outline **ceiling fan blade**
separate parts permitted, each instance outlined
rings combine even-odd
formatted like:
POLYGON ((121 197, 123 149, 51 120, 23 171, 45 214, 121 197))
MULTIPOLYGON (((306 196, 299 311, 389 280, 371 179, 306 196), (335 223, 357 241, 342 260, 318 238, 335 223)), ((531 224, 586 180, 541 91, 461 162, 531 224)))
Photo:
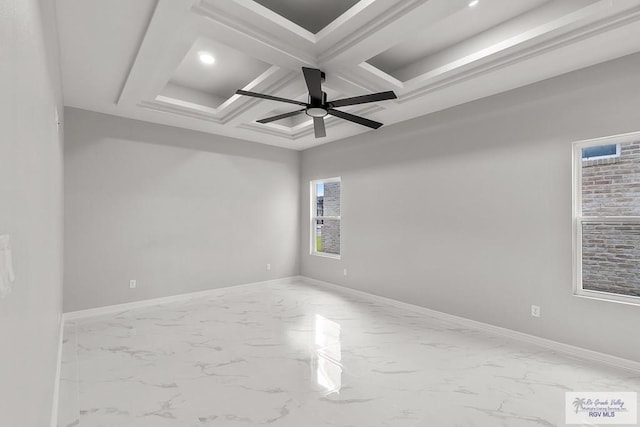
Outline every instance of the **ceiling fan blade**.
POLYGON ((315 117, 313 118, 314 128, 315 138, 319 138, 326 137, 326 133, 324 119, 321 117, 315 117))
POLYGON ((263 124, 279 120, 285 118, 294 116, 300 114, 306 110, 304 109, 300 110, 299 110, 286 113, 266 118, 258 120, 256 121, 259 123, 263 123, 263 124))
POLYGON ((323 102, 322 90, 321 86, 322 80, 322 72, 317 69, 302 67, 302 70, 312 103, 317 104, 322 104, 323 102))
POLYGON ((377 129, 384 124, 378 122, 348 113, 342 111, 331 109, 327 109, 328 114, 341 118, 355 123, 375 129, 377 129))
POLYGON ((235 94, 254 97, 259 98, 276 101, 289 103, 299 105, 306 106, 307 104, 303 102, 273 96, 242 90, 237 90, 235 94))
POLYGON ((353 105, 388 100, 398 98, 393 91, 386 91, 372 94, 336 100, 329 102, 330 107, 337 107, 353 105))

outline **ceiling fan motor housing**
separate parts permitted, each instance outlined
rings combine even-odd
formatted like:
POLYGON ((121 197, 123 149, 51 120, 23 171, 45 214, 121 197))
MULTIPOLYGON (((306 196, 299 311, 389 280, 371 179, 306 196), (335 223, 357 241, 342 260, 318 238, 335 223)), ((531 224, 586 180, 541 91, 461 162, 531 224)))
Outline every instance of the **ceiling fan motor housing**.
MULTIPOLYGON (((323 90, 322 94, 322 98, 321 103, 315 102, 309 95, 307 108, 305 112, 308 116, 315 117, 325 117, 328 113, 326 108, 327 100, 327 94, 323 90)), ((324 73, 322 73, 323 79, 324 82, 324 73)))

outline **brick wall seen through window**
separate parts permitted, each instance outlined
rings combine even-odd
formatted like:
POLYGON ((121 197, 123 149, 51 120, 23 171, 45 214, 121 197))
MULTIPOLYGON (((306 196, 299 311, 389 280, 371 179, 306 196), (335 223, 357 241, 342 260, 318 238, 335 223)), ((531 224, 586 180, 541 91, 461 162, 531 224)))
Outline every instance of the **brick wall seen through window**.
POLYGON ((312 182, 312 209, 313 213, 312 220, 312 248, 311 252, 317 254, 328 254, 336 256, 340 256, 340 229, 341 209, 340 205, 341 199, 341 183, 339 178, 332 178, 325 181, 321 180, 312 182))
POLYGON ((640 216, 640 141, 619 144, 619 156, 604 158, 591 157, 582 161, 581 196, 582 220, 580 224, 582 237, 581 246, 582 251, 581 270, 582 289, 636 297, 640 297, 640 222, 631 219, 627 221, 619 217, 640 216), (608 221, 607 217, 618 217, 608 221))

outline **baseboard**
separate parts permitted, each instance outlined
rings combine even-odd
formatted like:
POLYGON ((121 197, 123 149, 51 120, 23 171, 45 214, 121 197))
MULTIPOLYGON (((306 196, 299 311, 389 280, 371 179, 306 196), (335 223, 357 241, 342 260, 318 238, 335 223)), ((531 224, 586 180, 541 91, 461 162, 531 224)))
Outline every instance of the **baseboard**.
POLYGON ((54 388, 53 392, 52 405, 50 427, 57 427, 58 412, 59 406, 59 394, 61 373, 62 353, 64 333, 64 317, 60 315, 59 324, 59 334, 57 354, 56 372, 54 378, 54 388))
POLYGON ((290 283, 296 280, 302 280, 302 276, 289 276, 289 277, 229 286, 207 290, 175 295, 166 297, 156 298, 137 301, 88 309, 69 312, 64 313, 64 321, 71 321, 91 317, 121 312, 133 309, 153 306, 198 298, 214 296, 231 291, 235 291, 258 286, 262 286, 270 284, 285 284, 290 283))
POLYGON ((640 373, 640 362, 630 360, 603 353, 598 352, 520 332, 473 320, 449 314, 419 306, 380 296, 319 280, 306 277, 302 277, 302 281, 308 284, 337 290, 353 294, 366 299, 423 314, 432 317, 452 322, 462 326, 514 339, 525 342, 576 358, 604 364, 618 368, 622 368, 636 373, 640 373))

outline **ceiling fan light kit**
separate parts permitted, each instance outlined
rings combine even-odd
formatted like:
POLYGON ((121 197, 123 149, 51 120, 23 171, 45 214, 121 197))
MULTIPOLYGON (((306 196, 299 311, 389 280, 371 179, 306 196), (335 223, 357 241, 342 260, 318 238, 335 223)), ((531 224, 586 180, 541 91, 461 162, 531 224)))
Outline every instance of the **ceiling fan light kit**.
POLYGON ((307 108, 305 112, 308 116, 313 117, 318 117, 320 118, 325 116, 329 113, 328 112, 327 110, 321 107, 309 107, 311 108, 307 108))
POLYGON ((304 106, 305 108, 259 120, 256 122, 264 124, 305 113, 308 116, 313 118, 315 138, 326 137, 324 118, 329 115, 374 129, 381 127, 381 123, 335 109, 335 107, 341 107, 388 100, 398 98, 393 91, 388 91, 331 101, 327 101, 326 93, 322 91, 322 84, 325 80, 326 74, 318 69, 302 67, 303 75, 309 92, 308 103, 237 89, 236 94, 304 106))

